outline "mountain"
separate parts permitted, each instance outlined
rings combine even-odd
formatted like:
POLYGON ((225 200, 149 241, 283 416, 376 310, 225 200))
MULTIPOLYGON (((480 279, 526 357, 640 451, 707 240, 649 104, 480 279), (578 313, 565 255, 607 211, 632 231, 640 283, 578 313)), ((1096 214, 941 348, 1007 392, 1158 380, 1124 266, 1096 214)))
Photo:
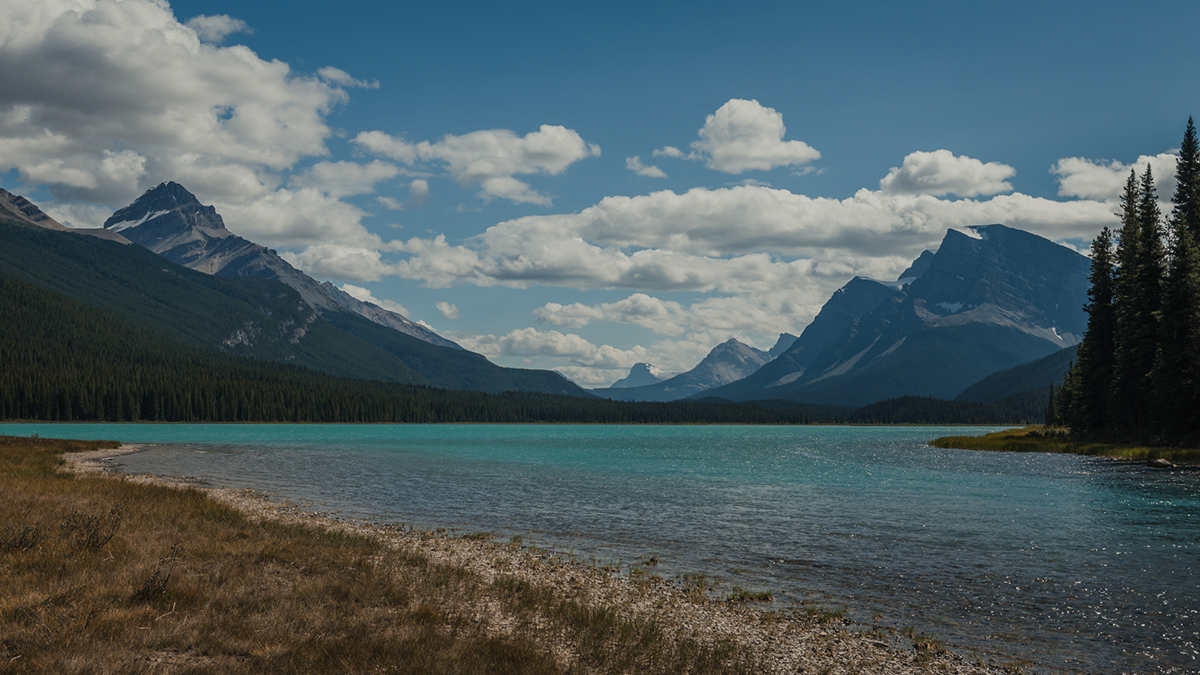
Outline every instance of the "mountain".
POLYGON ((1043 404, 1048 401, 1050 384, 1061 385, 1064 375, 1077 355, 1078 344, 1036 360, 994 373, 971 385, 954 398, 957 401, 994 402, 1016 395, 1036 390, 1042 392, 1041 397, 1043 404))
POLYGON ((649 364, 645 363, 636 363, 631 369, 629 375, 615 382, 609 387, 614 389, 635 387, 656 384, 666 379, 654 373, 655 369, 649 364))
MULTIPOLYGON (((1086 327, 1086 296, 1089 262, 1086 256, 1032 234, 998 224, 948 231, 924 273, 882 301, 879 306, 852 321, 836 339, 812 358, 803 371, 792 371, 790 380, 766 382, 764 375, 756 375, 755 380, 705 393, 709 396, 738 400, 782 398, 806 402, 857 406, 901 396, 931 396, 949 399, 988 375, 1048 355, 1079 342, 1086 327)), ((795 345, 772 364, 780 363, 797 349, 795 345)))
POLYGON ((671 401, 687 397, 743 378, 757 370, 770 360, 767 353, 748 346, 732 338, 713 349, 697 366, 686 372, 661 382, 642 386, 593 390, 594 394, 610 399, 628 401, 671 401))
POLYGON ((370 321, 343 309, 316 311, 294 289, 278 281, 259 277, 216 277, 173 264, 145 248, 37 226, 0 212, 0 276, 21 281, 111 314, 190 347, 266 361, 300 366, 327 374, 359 379, 498 393, 506 391, 557 393, 591 397, 585 391, 554 372, 503 368, 472 352, 432 344, 370 321))
POLYGON ((79 234, 115 241, 125 244, 132 243, 120 235, 101 228, 67 228, 46 214, 36 205, 23 196, 14 194, 0 188, 0 214, 8 223, 16 225, 31 225, 49 230, 79 234))
POLYGON ((119 234, 175 263, 207 274, 225 277, 261 277, 280 281, 296 290, 304 301, 319 311, 345 309, 377 323, 433 344, 455 348, 460 346, 401 315, 370 303, 358 300, 328 282, 319 283, 284 260, 273 250, 249 241, 230 232, 213 206, 202 205, 196 197, 176 182, 165 182, 149 190, 130 205, 114 213, 104 224, 105 231, 119 234))
POLYGON ((775 345, 766 352, 770 359, 775 359, 789 349, 799 337, 789 333, 781 333, 775 345))
POLYGON ((861 277, 855 277, 832 295, 814 319, 794 342, 776 358, 748 377, 707 392, 705 396, 737 400, 778 398, 773 389, 793 382, 801 378, 811 362, 825 349, 834 343, 859 317, 876 308, 887 299, 897 293, 897 284, 882 282, 861 277))

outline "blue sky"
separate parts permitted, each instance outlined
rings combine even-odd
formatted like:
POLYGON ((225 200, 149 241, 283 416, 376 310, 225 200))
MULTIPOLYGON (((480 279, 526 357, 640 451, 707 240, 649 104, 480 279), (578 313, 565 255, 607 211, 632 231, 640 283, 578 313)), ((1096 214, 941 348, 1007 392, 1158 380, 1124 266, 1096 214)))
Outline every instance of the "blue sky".
POLYGON ((92 227, 157 183, 174 179, 217 208, 233 232, 277 249, 301 269, 418 320, 505 365, 556 369, 586 386, 607 385, 642 360, 668 371, 685 370, 730 336, 766 350, 783 330, 798 334, 832 292, 855 275, 894 279, 923 249, 936 247, 947 228, 1001 222, 1082 248, 1111 217, 1128 168, 1150 161, 1168 199, 1173 158, 1187 118, 1200 112, 1199 4, 1193 2, 917 3, 667 3, 649 7, 641 3, 240 3, 217 1, 10 0, 0 7, 0 187, 29 196, 66 224, 92 227))

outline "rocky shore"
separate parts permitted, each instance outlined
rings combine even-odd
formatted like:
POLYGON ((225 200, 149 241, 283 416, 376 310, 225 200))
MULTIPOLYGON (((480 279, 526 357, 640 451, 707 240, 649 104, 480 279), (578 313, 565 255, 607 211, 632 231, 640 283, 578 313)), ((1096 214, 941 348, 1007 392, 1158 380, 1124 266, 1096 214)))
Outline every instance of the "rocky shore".
MULTIPOLYGON (((443 531, 416 530, 400 525, 371 523, 342 519, 278 501, 261 492, 209 487, 187 479, 130 474, 125 480, 201 489, 213 498, 234 507, 253 518, 310 525, 375 538, 397 553, 416 552, 444 565, 460 568, 489 584, 499 577, 519 579, 555 597, 593 607, 605 607, 627 618, 657 626, 667 634, 709 645, 732 644, 745 649, 767 673, 864 673, 895 674, 922 673, 981 674, 1020 672, 1013 664, 987 663, 946 650, 937 641, 914 632, 903 636, 889 629, 852 623, 835 612, 810 612, 772 608, 771 603, 730 601, 707 592, 703 580, 665 579, 653 573, 653 560, 629 569, 601 568, 564 555, 478 536, 455 536, 443 531)), ((517 623, 495 599, 481 598, 470 607, 456 609, 468 613, 471 622, 497 635, 530 630, 530 625, 517 623)), ((110 458, 140 449, 133 445, 118 449, 66 454, 67 470, 84 473, 115 473, 110 458)), ((575 646, 547 626, 533 626, 538 640, 564 668, 576 664, 575 646)))

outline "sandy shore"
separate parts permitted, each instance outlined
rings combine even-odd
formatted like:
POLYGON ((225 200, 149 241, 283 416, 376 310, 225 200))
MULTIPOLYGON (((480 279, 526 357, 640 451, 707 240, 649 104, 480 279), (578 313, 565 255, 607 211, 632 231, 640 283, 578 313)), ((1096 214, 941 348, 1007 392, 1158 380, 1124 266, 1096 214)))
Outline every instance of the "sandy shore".
MULTIPOLYGON (((710 644, 733 639, 760 657, 772 673, 861 673, 896 674, 923 673, 990 674, 1008 671, 932 646, 918 647, 914 640, 884 628, 867 626, 836 618, 821 618, 771 607, 771 603, 732 603, 710 598, 684 580, 660 578, 650 566, 638 573, 597 568, 569 556, 528 547, 449 535, 445 532, 414 530, 402 525, 385 525, 342 519, 309 511, 295 504, 276 501, 262 492, 209 487, 184 478, 126 475, 125 480, 199 489, 253 518, 310 524, 376 538, 395 550, 416 550, 436 561, 470 570, 488 583, 499 574, 518 577, 579 602, 614 608, 631 618, 651 619, 670 632, 710 644)), ((143 446, 127 445, 119 449, 65 454, 66 470, 87 474, 104 473, 119 475, 110 459, 140 450, 143 446)), ((482 602, 475 609, 473 620, 498 633, 510 632, 516 627, 497 603, 482 602)), ((574 661, 569 645, 548 632, 539 638, 563 664, 574 661)))

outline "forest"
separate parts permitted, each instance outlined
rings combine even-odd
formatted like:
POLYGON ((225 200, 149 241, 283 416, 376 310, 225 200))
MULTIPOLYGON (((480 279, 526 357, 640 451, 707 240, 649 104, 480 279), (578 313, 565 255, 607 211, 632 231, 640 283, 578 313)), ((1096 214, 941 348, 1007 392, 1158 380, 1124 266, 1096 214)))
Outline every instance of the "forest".
POLYGON ((1194 122, 1189 118, 1178 158, 1171 214, 1163 217, 1150 166, 1139 176, 1134 169, 1128 178, 1121 201, 1120 228, 1114 233, 1106 227, 1092 243, 1087 331, 1079 347, 1077 358, 1057 391, 1052 390, 1046 412, 1047 424, 1068 427, 1073 435, 1135 440, 1155 444, 1196 443, 1200 426, 1200 252, 1197 241, 1200 236, 1200 154, 1194 122))

